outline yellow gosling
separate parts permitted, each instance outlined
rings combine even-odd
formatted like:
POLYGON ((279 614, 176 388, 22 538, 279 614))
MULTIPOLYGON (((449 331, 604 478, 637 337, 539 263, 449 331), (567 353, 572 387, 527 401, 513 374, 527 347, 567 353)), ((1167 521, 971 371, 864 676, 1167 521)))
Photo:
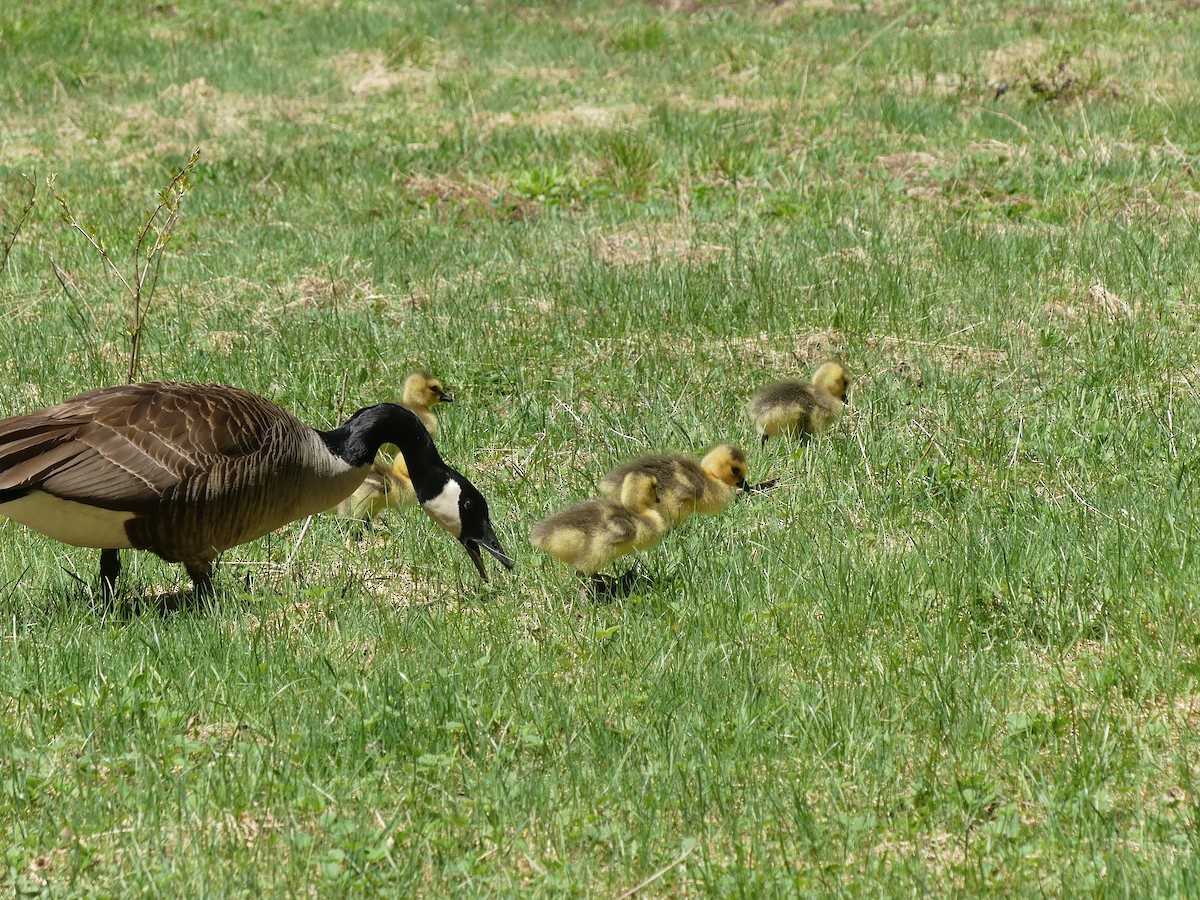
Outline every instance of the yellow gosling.
POLYGON ((643 472, 655 477, 662 510, 671 528, 677 527, 693 514, 708 515, 720 512, 734 499, 738 491, 746 488, 747 464, 745 453, 732 444, 718 444, 699 461, 681 454, 651 454, 624 462, 605 475, 600 483, 600 492, 611 498, 618 497, 627 476, 634 472, 643 472))
MULTIPOLYGON (((387 508, 401 509, 418 505, 404 458, 392 445, 384 445, 384 452, 393 454, 390 462, 383 457, 377 457, 368 476, 354 493, 339 504, 335 511, 339 516, 363 520, 370 520, 387 508)), ((403 385, 401 405, 415 414, 432 437, 436 437, 440 425, 432 409, 440 403, 453 402, 453 395, 447 392, 439 379, 424 370, 409 374, 403 385)))
POLYGON ((585 575, 594 576, 622 556, 652 547, 660 541, 668 529, 667 521, 660 509, 655 477, 643 472, 631 472, 623 480, 619 501, 601 498, 578 502, 543 519, 532 528, 530 541, 533 545, 585 575))
POLYGON ((837 422, 842 413, 850 381, 849 373, 837 362, 826 362, 817 369, 811 384, 794 380, 779 381, 765 385, 756 392, 749 405, 749 413, 764 444, 771 437, 804 437, 825 431, 837 422))

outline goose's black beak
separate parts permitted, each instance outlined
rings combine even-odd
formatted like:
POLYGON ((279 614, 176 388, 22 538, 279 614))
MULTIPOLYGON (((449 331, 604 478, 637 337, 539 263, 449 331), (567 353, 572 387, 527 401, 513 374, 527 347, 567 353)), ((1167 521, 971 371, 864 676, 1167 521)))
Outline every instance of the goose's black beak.
POLYGON ((482 536, 465 537, 460 539, 465 549, 484 581, 489 580, 482 558, 482 551, 485 550, 509 570, 513 570, 515 563, 505 552, 499 542, 490 524, 485 521, 482 536))
POLYGON ((439 401, 445 403, 450 403, 454 401, 454 394, 443 391, 438 391, 437 394, 439 401))
POLYGON ((736 487, 740 490, 744 492, 750 489, 749 488, 746 478, 742 478, 736 483, 736 487))

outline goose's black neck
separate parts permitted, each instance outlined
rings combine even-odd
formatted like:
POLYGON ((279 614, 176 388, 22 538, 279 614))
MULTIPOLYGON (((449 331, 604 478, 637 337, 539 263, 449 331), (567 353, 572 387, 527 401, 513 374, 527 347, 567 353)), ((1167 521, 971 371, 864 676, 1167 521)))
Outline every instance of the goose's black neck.
POLYGON ((395 444, 402 453, 414 480, 419 472, 443 470, 445 466, 427 430, 417 417, 407 409, 391 403, 384 403, 359 410, 337 429, 317 432, 330 452, 355 467, 368 466, 375 458, 381 446, 387 443, 395 444))

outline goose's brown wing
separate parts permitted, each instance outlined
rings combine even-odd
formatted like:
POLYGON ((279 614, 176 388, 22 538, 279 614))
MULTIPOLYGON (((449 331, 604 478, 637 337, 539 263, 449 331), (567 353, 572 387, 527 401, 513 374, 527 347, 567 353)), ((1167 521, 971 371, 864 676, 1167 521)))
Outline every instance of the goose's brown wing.
POLYGON ((41 411, 0 421, 0 496, 37 488, 61 498, 106 508, 141 512, 149 509, 193 477, 210 471, 217 460, 260 453, 266 433, 274 427, 288 427, 291 417, 284 410, 248 392, 219 386, 152 383, 97 389, 41 411))

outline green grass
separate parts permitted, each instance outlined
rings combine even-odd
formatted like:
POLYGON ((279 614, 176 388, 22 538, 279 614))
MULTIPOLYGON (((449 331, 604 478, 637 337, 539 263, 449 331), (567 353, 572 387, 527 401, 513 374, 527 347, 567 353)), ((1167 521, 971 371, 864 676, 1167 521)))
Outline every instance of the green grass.
POLYGON ((1200 240, 1200 30, 1180 3, 941 4, 277 3, 0 3, 0 232, 14 229, 32 178, 43 187, 0 275, 0 416, 27 411, 125 376, 129 306, 84 241, 59 221, 46 176, 123 266, 158 192, 198 146, 201 152, 144 339, 142 376, 232 382, 274 398, 317 426, 395 394, 411 367, 429 367, 456 391, 438 446, 484 490, 517 572, 479 585, 467 557, 420 515, 386 517, 361 542, 324 517, 225 554, 214 607, 162 613, 153 600, 185 586, 178 566, 126 554, 133 611, 106 614, 95 601, 96 557, 0 520, 0 885, 20 895, 617 895, 665 869, 646 895, 1009 893, 1174 895, 1199 892, 1200 581, 1196 576, 1200 240), (781 478, 780 489, 684 527, 642 559, 638 592, 610 605, 579 601, 575 576, 527 545, 528 527, 549 510, 590 493, 607 465, 647 448, 697 451, 725 439, 751 448, 752 479, 781 478), (848 416, 808 448, 756 445, 742 410, 755 385, 804 372, 827 354, 841 355, 856 374, 848 416), (50 261, 70 272, 82 300, 62 293, 50 261))

